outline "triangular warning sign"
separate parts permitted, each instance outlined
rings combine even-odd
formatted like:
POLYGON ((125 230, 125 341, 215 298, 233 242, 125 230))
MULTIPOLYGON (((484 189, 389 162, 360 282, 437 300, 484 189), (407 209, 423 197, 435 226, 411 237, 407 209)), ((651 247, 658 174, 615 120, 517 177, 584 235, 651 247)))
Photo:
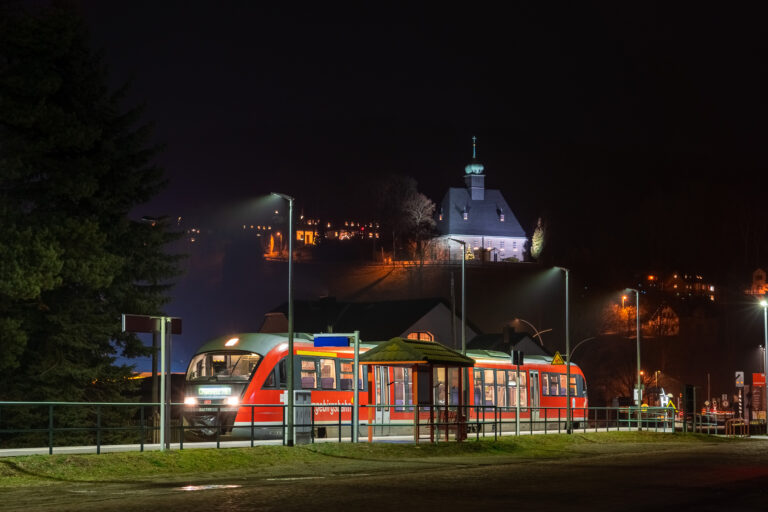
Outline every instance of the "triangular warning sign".
POLYGON ((560 351, 556 351, 551 363, 553 365, 564 365, 565 363, 562 357, 559 352, 560 351))

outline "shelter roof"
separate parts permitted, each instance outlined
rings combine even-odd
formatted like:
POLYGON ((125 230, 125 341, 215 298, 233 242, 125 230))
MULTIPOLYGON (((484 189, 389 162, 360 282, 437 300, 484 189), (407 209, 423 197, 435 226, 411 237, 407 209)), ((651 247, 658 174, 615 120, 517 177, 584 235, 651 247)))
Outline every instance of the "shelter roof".
POLYGON ((378 364, 385 365, 408 364, 423 364, 458 367, 474 367, 474 360, 439 343, 426 341, 414 340, 396 337, 382 343, 361 355, 359 359, 361 364, 378 364))

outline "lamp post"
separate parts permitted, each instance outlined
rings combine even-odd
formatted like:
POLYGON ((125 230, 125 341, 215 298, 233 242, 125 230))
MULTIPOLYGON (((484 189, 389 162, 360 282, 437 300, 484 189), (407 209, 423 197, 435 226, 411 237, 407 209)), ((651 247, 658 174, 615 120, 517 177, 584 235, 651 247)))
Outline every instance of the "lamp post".
POLYGON ((286 442, 287 446, 293 446, 294 442, 293 436, 294 426, 294 379, 293 362, 294 340, 293 281, 292 261, 293 259, 293 212, 294 198, 290 196, 280 193, 272 192, 272 195, 279 197, 287 201, 289 205, 288 228, 288 352, 286 370, 287 368, 287 403, 286 442))
POLYGON ((462 246, 461 273, 461 288, 462 292, 461 311, 462 322, 461 333, 461 351, 462 355, 466 355, 466 314, 465 277, 466 241, 452 238, 448 240, 458 243, 462 246))
POLYGON ((566 430, 568 434, 572 433, 571 417, 570 376, 570 339, 569 316, 569 269, 562 267, 555 267, 558 269, 564 271, 565 275, 565 327, 566 349, 566 373, 567 377, 566 384, 566 399, 567 403, 566 416, 566 430))
POLYGON ((639 290, 632 288, 627 288, 628 291, 633 291, 636 296, 636 342, 637 364, 637 401, 636 405, 638 406, 638 431, 641 431, 640 416, 640 406, 642 401, 641 380, 641 371, 640 367, 641 363, 640 347, 641 333, 640 329, 639 306, 639 290))
MULTIPOLYGON (((766 347, 764 350, 764 376, 766 376, 765 381, 768 382, 768 300, 762 299, 759 304, 763 307, 764 315, 764 347, 766 347)), ((764 385, 763 391, 765 408, 766 420, 768 425, 768 393, 765 392, 768 390, 768 383, 764 385)))

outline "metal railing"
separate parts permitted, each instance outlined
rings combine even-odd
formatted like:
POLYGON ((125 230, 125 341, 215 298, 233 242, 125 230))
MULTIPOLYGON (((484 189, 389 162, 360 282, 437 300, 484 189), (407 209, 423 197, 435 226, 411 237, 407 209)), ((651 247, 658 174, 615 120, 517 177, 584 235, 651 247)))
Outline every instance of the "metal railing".
MULTIPOLYGON (((138 450, 144 451, 146 445, 156 444, 160 428, 158 420, 160 403, 0 402, 0 450, 19 447, 47 447, 49 455, 59 446, 94 446, 97 454, 107 445, 138 445, 138 450)), ((503 436, 563 433, 567 430, 566 407, 521 407, 519 420, 514 407, 480 406, 459 406, 360 405, 359 440, 379 440, 396 436, 429 441, 503 436)), ((267 439, 286 442, 285 404, 240 404, 240 409, 250 410, 248 421, 235 422, 235 416, 226 405, 187 406, 174 402, 171 415, 171 435, 166 437, 167 445, 174 444, 183 449, 184 445, 201 441, 214 442, 218 449, 223 442, 233 440, 250 441, 250 446, 267 439), (203 411, 213 420, 205 424, 190 424, 188 419, 203 411)), ((694 414, 682 420, 669 408, 592 407, 571 409, 573 432, 605 432, 627 430, 641 430, 659 432, 689 431, 723 435, 725 427, 712 415, 694 414)), ((294 404, 299 419, 303 409, 305 419, 293 422, 297 435, 310 443, 334 439, 339 443, 355 439, 350 404, 294 404)))

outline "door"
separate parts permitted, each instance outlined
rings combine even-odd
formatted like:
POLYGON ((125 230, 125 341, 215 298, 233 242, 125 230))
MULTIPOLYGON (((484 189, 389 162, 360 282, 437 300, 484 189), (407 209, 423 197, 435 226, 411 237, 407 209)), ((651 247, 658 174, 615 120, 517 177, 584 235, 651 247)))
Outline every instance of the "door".
POLYGON ((375 373, 375 397, 376 401, 375 418, 375 422, 376 426, 374 430, 375 435, 389 435, 390 413, 390 386, 391 382, 389 378, 389 367, 383 366, 377 366, 375 373))
POLYGON ((539 419, 540 396, 539 383, 539 374, 538 370, 529 370, 529 382, 530 386, 529 390, 530 402, 530 416, 532 421, 535 421, 539 419))

